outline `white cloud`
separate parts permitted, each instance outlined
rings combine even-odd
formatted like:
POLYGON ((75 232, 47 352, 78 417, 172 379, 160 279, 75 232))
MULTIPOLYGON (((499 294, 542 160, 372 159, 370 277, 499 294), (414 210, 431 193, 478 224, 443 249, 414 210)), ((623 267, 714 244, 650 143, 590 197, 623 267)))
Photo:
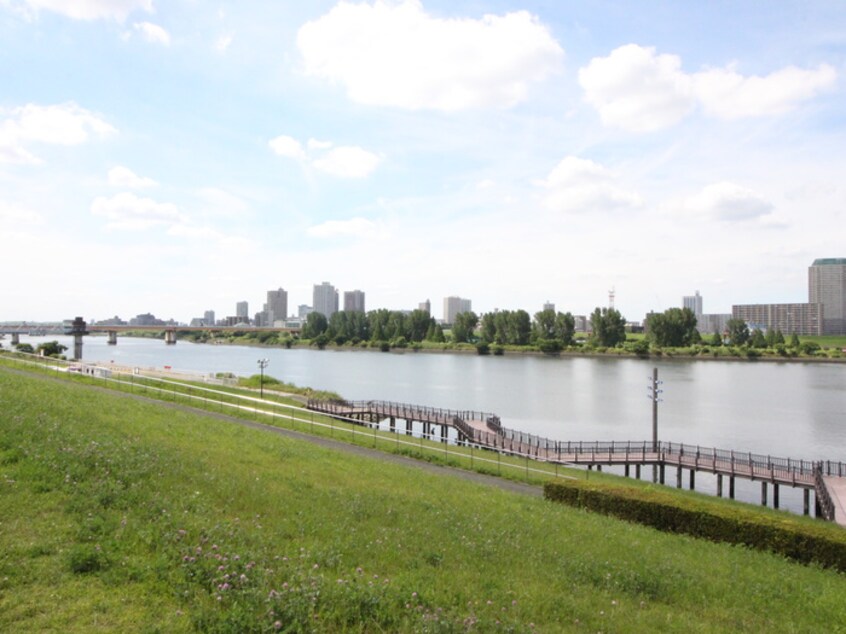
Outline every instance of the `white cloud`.
POLYGON ((142 10, 149 13, 154 11, 152 0, 26 0, 27 5, 36 10, 48 10, 75 19, 85 20, 106 19, 113 19, 122 23, 128 14, 136 10, 142 10))
POLYGON ((579 82, 584 90, 586 101, 597 109, 604 124, 639 132, 651 131, 674 124, 687 114, 693 107, 691 80, 680 70, 681 62, 679 57, 672 55, 655 55, 655 49, 631 44, 616 48, 608 57, 592 59, 587 66, 579 70, 579 82))
POLYGON ((333 147, 333 143, 329 141, 320 141, 312 138, 307 141, 308 154, 303 148, 302 144, 297 140, 288 136, 282 135, 271 140, 268 144, 277 155, 295 159, 312 166, 318 170, 340 178, 365 178, 376 168, 381 161, 381 157, 358 146, 343 146, 333 147))
POLYGON ((751 190, 728 181, 724 181, 706 186, 698 193, 685 199, 682 206, 686 209, 701 214, 707 218, 730 222, 754 220, 768 215, 773 209, 773 205, 762 196, 751 190))
POLYGON ((329 149, 334 145, 331 141, 322 141, 312 138, 307 141, 307 146, 309 150, 316 150, 329 149))
POLYGON ((320 158, 313 160, 313 165, 316 169, 340 178, 363 178, 369 175, 377 166, 380 161, 378 156, 359 147, 351 146, 341 146, 328 151, 320 158))
POLYGON ((625 190, 617 184, 614 174, 601 165, 589 160, 567 156, 550 172, 546 179, 536 183, 548 191, 543 198, 544 206, 554 211, 575 212, 608 211, 616 208, 635 207, 642 205, 642 200, 636 193, 625 190))
POLYGON ((483 107, 510 107, 524 100, 530 83, 541 81, 559 69, 564 53, 544 25, 526 11, 484 16, 480 19, 441 19, 426 14, 419 0, 407 0, 398 3, 376 0, 372 4, 341 1, 327 14, 302 26, 297 34, 297 44, 303 57, 306 74, 343 84, 352 100, 360 103, 412 109, 432 109, 450 111, 483 107))
POLYGON ((706 115, 724 119, 782 114, 833 85, 838 75, 832 66, 822 65, 816 70, 803 70, 791 66, 774 72, 764 77, 743 77, 731 67, 688 74, 681 70, 681 60, 677 55, 657 54, 654 48, 629 44, 613 50, 607 57, 596 57, 579 70, 579 82, 585 92, 585 100, 597 109, 604 124, 636 132, 647 132, 671 126, 691 112, 696 106, 700 106, 706 115))
POLYGON ((171 39, 169 33, 162 27, 153 23, 144 21, 146 22, 133 23, 133 27, 147 42, 169 46, 171 39))
POLYGON ((137 189, 153 187, 159 184, 154 180, 147 177, 141 177, 137 175, 129 169, 123 166, 116 166, 108 171, 108 181, 111 186, 122 188, 137 189))
POLYGON ((91 211, 94 215, 108 219, 107 228, 112 229, 135 230, 145 229, 158 225, 170 225, 181 222, 182 217, 176 205, 169 203, 160 203, 148 198, 142 198, 128 192, 122 192, 110 198, 98 197, 92 202, 91 211))
POLYGON ((4 111, 0 109, 0 114, 12 115, 0 122, 0 161, 15 163, 36 163, 40 160, 26 148, 29 143, 37 143, 67 145, 78 145, 88 140, 91 135, 104 137, 116 132, 114 128, 96 115, 78 106, 73 101, 65 104, 46 106, 32 104, 4 111))
POLYGON ((320 238, 349 237, 366 238, 377 238, 384 237, 386 234, 384 227, 364 218, 359 217, 344 221, 331 220, 311 227, 307 229, 308 235, 320 238))
POLYGON ((290 158, 301 160, 306 157, 300 142, 290 136, 280 135, 269 141, 268 145, 278 155, 290 158))
POLYGON ((227 51, 233 40, 233 37, 230 35, 223 35, 218 38, 215 43, 215 49, 222 53, 227 51))
POLYGON ((744 117, 782 114, 794 108, 797 103, 810 99, 820 92, 830 88, 836 83, 837 73, 833 67, 823 64, 816 70, 805 70, 790 66, 763 77, 754 76, 744 77, 730 68, 705 71, 694 75, 696 94, 706 114, 725 119, 735 119, 744 117))

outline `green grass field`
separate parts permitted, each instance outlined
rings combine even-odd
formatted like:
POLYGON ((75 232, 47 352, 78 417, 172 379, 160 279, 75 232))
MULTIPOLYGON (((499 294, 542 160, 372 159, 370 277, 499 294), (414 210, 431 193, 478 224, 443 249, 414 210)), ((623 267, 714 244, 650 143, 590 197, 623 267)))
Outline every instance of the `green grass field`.
POLYGON ((278 632, 531 632, 697 632, 742 631, 795 632, 842 631, 846 622, 845 576, 788 562, 772 555, 670 535, 457 478, 328 449, 194 413, 41 376, 18 374, 0 366, 0 631, 278 632))

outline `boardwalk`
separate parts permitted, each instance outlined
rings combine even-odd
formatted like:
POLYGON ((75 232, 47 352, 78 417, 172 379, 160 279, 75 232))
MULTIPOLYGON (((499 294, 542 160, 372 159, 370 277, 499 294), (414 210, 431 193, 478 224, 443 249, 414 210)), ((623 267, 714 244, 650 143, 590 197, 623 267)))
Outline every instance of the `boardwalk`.
POLYGON ((676 486, 681 488, 683 470, 689 470, 689 487, 694 490, 695 472, 705 472, 717 475, 717 495, 723 496, 723 479, 728 478, 728 497, 734 498, 734 479, 739 478, 762 482, 761 501, 766 506, 768 497, 768 485, 772 486, 773 506, 779 508, 779 485, 804 488, 804 512, 809 515, 809 491, 815 491, 816 515, 846 525, 846 464, 841 462, 797 460, 661 441, 586 442, 557 441, 501 427, 499 416, 480 412, 460 411, 380 401, 334 401, 311 399, 307 408, 354 422, 375 424, 388 420, 391 431, 396 431, 397 420, 406 421, 406 433, 411 435, 413 422, 422 424, 424 437, 436 439, 435 426, 440 427, 440 440, 447 443, 449 427, 455 430, 458 444, 465 444, 553 463, 601 468, 605 464, 623 466, 628 477, 630 468, 635 467, 637 478, 643 465, 655 466, 657 480, 664 484, 666 467, 676 468, 676 486))

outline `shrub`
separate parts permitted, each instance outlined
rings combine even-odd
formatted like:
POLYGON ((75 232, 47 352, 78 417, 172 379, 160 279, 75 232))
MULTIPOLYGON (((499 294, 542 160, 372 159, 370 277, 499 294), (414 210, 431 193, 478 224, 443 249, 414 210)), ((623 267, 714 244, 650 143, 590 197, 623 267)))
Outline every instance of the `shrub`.
POLYGON ((760 550, 773 552, 803 563, 814 563, 846 572, 846 532, 822 523, 817 527, 788 517, 776 518, 738 508, 683 498, 660 491, 575 481, 547 483, 544 487, 544 495, 547 499, 646 525, 667 532, 686 534, 714 541, 745 545, 760 550))
POLYGON ((478 355, 488 355, 490 352, 490 347, 488 343, 484 342, 480 342, 475 345, 478 355))

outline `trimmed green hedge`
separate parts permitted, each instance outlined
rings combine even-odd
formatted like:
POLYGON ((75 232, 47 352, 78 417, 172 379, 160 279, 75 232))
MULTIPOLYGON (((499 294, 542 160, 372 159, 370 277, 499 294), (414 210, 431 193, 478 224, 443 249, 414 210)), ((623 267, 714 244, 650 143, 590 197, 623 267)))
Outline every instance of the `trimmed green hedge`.
POLYGON ((645 525, 667 532, 685 534, 714 541, 745 545, 752 548, 772 552, 803 563, 815 563, 846 573, 846 531, 839 526, 820 521, 817 525, 787 514, 765 513, 719 502, 700 501, 649 488, 637 488, 580 481, 546 483, 543 493, 547 499, 645 525))

